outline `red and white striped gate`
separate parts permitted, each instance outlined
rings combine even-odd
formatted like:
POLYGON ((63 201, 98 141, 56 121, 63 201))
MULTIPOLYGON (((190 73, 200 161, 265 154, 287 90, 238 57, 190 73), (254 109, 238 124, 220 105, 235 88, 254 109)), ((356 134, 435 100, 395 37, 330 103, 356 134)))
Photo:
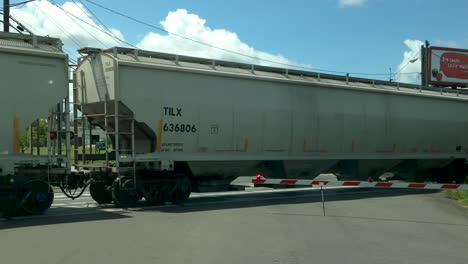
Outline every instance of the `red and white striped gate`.
POLYGON ((257 176, 256 178, 251 181, 255 184, 270 185, 286 185, 309 186, 313 185, 322 186, 354 186, 365 187, 388 188, 399 188, 422 189, 437 189, 460 190, 468 190, 468 184, 448 184, 426 183, 418 183, 396 182, 382 182, 360 181, 338 181, 316 180, 307 180, 285 179, 269 179, 257 176))

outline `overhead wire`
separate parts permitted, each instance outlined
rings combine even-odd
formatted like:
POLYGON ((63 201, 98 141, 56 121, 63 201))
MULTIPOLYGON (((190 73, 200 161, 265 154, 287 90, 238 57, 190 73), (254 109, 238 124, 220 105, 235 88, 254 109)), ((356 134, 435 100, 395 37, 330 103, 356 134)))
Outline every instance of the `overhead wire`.
MULTIPOLYGON (((77 48, 79 48, 85 46, 81 43, 70 34, 53 19, 37 4, 36 5, 37 7, 41 13, 42 13, 61 31, 75 44, 77 48)), ((72 58, 72 54, 74 53, 65 48, 63 48, 69 55, 69 59, 73 64, 77 64, 76 63, 77 58, 72 58)))
MULTIPOLYGON (((421 74, 421 72, 402 73, 399 73, 410 64, 412 60, 416 59, 417 56, 421 53, 422 49, 421 47, 415 54, 412 58, 413 59, 408 60, 408 61, 399 71, 394 74, 394 76, 397 76, 397 74, 421 74)), ((433 55, 439 58, 441 58, 441 56, 435 53, 431 53, 431 55, 433 55)))
POLYGON ((31 30, 32 26, 30 24, 25 22, 21 19, 17 17, 17 16, 10 13, 10 17, 11 17, 15 19, 24 26, 25 24, 28 28, 27 30, 28 32, 30 28, 31 30))
POLYGON ((90 8, 88 8, 84 2, 80 0, 78 0, 85 10, 83 10, 74 0, 71 0, 86 14, 85 9, 91 15, 90 18, 91 19, 95 18, 97 22, 98 22, 112 35, 116 41, 118 43, 120 42, 121 44, 128 45, 124 42, 121 42, 116 39, 115 39, 117 36, 113 33, 111 29, 105 25, 106 24, 102 22, 97 15, 94 14, 90 8))
MULTIPOLYGON (((30 24, 21 19, 17 16, 12 14, 10 14, 11 17, 18 22, 23 25, 29 26, 27 27, 29 28, 27 31, 31 33, 32 34, 29 30, 30 29, 33 28, 30 24)), ((77 57, 73 57, 71 51, 65 48, 62 48, 67 52, 68 56, 68 60, 74 64, 77 64, 77 57)), ((1 7, 0 10, 3 10, 1 7)), ((17 31, 19 30, 15 28, 17 31)), ((21 32, 20 34, 22 34, 21 32)))
POLYGON ((64 29, 50 16, 38 5, 40 4, 35 3, 40 12, 42 13, 61 31, 79 48, 85 46, 76 39, 64 29))
POLYGON ((25 1, 13 4, 10 4, 10 9, 21 8, 23 7, 30 2, 33 2, 37 0, 28 0, 26 1, 25 1))
MULTIPOLYGON (((107 45, 105 44, 93 34, 91 33, 87 30, 79 23, 75 20, 67 13, 64 12, 68 17, 84 31, 94 39, 98 42, 104 47, 107 45)), ((79 7, 78 4, 77 6, 79 7)))
POLYGON ((416 73, 420 74, 420 72, 405 73, 401 73, 401 71, 405 68, 411 63, 413 63, 412 61, 417 58, 417 57, 420 53, 421 52, 421 48, 415 53, 414 57, 413 55, 409 61, 408 59, 408 62, 396 72, 392 75, 396 77, 397 77, 398 74, 412 74, 416 73))
MULTIPOLYGON (((21 30, 16 27, 12 26, 11 22, 9 26, 9 27, 14 29, 14 30, 20 34, 24 34, 21 32, 21 30)), ((4 11, 3 13, 3 8, 0 8, 0 15, 3 15, 4 11)), ((0 19, 0 21, 3 25, 4 21, 0 19)), ((12 17, 11 13, 10 16, 11 17, 12 17)))
POLYGON ((68 55, 68 59, 71 63, 72 61, 72 64, 77 64, 77 58, 70 57, 72 56, 70 54, 67 50, 68 55))
POLYGON ((110 33, 105 31, 99 27, 92 24, 75 15, 64 9, 59 5, 52 0, 46 0, 50 3, 54 5, 63 11, 69 14, 79 20, 98 30, 107 35, 128 45, 137 49, 139 48, 130 43, 115 36, 114 36, 110 33))
POLYGON ((264 59, 234 51, 223 48, 204 42, 187 37, 164 29, 148 23, 138 19, 132 17, 104 6, 92 1, 86 0, 85 1, 90 3, 103 9, 108 11, 126 18, 133 21, 141 24, 155 29, 166 33, 170 35, 173 35, 183 39, 187 40, 206 46, 227 52, 241 56, 262 61, 273 63, 286 66, 298 68, 311 69, 308 67, 278 62, 270 60, 264 59))
MULTIPOLYGON (((11 17, 22 25, 26 25, 28 27, 27 31, 31 34, 33 33, 29 30, 30 29, 34 28, 28 23, 21 19, 17 16, 12 14, 10 14, 10 18, 11 17)), ((68 56, 68 60, 73 64, 77 64, 77 57, 72 55, 73 52, 65 48, 63 48, 66 53, 67 51, 68 56)), ((1 11, 3 9, 1 8, 0 8, 1 11)))
MULTIPOLYGON (((124 14, 90 0, 84 0, 98 7, 131 20, 149 27, 153 28, 171 35, 203 45, 237 55, 257 60, 290 67, 295 68, 299 68, 321 72, 340 74, 360 75, 377 76, 385 76, 390 75, 387 73, 376 73, 354 72, 339 71, 315 68, 305 67, 300 65, 284 63, 266 59, 264 59, 234 51, 223 48, 197 40, 175 33, 166 30, 143 21, 124 14)), ((78 0, 89 13, 93 15, 96 19, 108 32, 84 20, 69 12, 52 0, 46 0, 60 9, 70 17, 71 16, 109 36, 115 40, 124 44, 139 49, 136 46, 126 41, 121 39, 113 34, 111 30, 85 5, 83 1, 78 0)), ((46 16, 73 42, 79 47, 83 45, 66 32, 63 28, 58 25, 58 23, 49 16, 36 4, 39 10, 46 16)), ((408 63, 394 75, 399 74, 414 74, 420 72, 413 72, 401 73, 401 70, 408 65, 408 63)), ((72 1, 86 14, 87 13, 73 0, 72 1)), ((93 37, 102 44, 103 42, 93 37)), ((81 26, 81 25, 72 19, 76 23, 81 26)), ((91 35, 93 34, 86 31, 91 35)))
MULTIPOLYGON (((388 76, 388 73, 373 73, 353 72, 339 71, 307 67, 295 64, 286 63, 260 58, 250 55, 227 49, 208 43, 198 40, 179 34, 172 32, 160 27, 154 25, 112 9, 90 0, 83 0, 100 8, 128 19, 141 24, 152 28, 165 33, 202 45, 223 51, 240 56, 256 60, 294 68, 298 68, 323 72, 339 74, 365 75, 384 76, 388 76)), ((403 73, 406 74, 412 74, 410 73, 403 73)))

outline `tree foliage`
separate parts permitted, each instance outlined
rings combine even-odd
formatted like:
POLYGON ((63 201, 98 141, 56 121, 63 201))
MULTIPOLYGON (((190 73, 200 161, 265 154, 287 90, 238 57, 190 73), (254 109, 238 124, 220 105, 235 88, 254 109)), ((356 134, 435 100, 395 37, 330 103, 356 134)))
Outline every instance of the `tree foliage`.
POLYGON ((23 153, 28 150, 29 146, 30 136, 30 130, 32 127, 32 146, 35 147, 43 147, 47 146, 48 127, 47 120, 43 119, 39 119, 38 121, 34 121, 31 125, 31 126, 26 129, 21 133, 20 138, 20 148, 23 153), (39 126, 39 132, 37 128, 37 127, 39 126))

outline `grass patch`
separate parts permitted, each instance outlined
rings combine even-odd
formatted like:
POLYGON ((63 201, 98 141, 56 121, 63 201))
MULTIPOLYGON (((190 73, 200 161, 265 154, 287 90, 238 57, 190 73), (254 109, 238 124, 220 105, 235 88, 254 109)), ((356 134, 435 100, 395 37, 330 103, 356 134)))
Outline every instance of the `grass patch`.
POLYGON ((453 199, 459 201, 462 205, 467 206, 468 206, 468 190, 448 190, 444 191, 444 193, 448 198, 453 199))

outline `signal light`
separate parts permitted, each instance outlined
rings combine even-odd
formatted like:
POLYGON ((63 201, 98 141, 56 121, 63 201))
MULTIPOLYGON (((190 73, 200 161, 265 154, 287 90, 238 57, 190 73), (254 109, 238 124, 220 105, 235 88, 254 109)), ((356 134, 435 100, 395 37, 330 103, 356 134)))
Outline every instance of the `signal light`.
MULTIPOLYGON (((53 140, 57 139, 57 138, 59 134, 59 133, 55 131, 51 131, 49 134, 50 139, 53 140)), ((65 132, 61 132, 60 135, 61 139, 65 140, 66 138, 66 134, 65 132)), ((70 139, 73 139, 75 135, 74 133, 70 131, 69 133, 70 135, 70 139)))
POLYGON ((262 175, 261 174, 257 174, 256 177, 257 179, 261 179, 262 177, 262 175))
POLYGON ((49 136, 51 140, 55 140, 57 137, 57 132, 51 132, 50 131, 49 136))

